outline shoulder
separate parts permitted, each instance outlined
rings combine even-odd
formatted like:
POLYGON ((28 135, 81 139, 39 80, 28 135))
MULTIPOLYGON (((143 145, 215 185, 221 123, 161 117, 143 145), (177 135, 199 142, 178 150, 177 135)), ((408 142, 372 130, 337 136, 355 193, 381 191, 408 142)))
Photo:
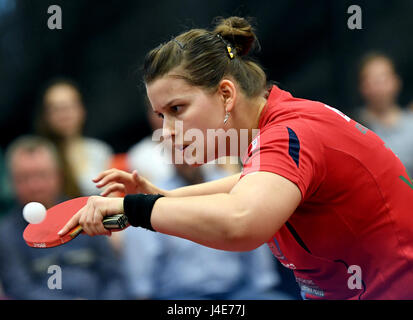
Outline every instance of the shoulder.
POLYGON ((22 217, 22 213, 16 207, 6 214, 0 221, 0 238, 8 240, 0 241, 4 244, 9 244, 15 240, 13 239, 21 238, 21 235, 24 229, 27 224, 22 217))
POLYGON ((8 212, 0 221, 0 236, 12 228, 13 228, 14 225, 11 220, 15 218, 11 215, 18 214, 14 212, 8 212))
POLYGON ((324 126, 325 129, 329 128, 329 123, 337 120, 337 114, 348 121, 350 121, 349 117, 339 110, 328 105, 322 102, 292 97, 291 95, 286 95, 281 99, 275 99, 269 100, 265 112, 260 120, 259 129, 261 134, 266 133, 267 136, 274 132, 281 132, 287 130, 287 132, 300 131, 302 135, 309 135, 316 139, 318 133, 324 126), (313 129, 317 127, 317 131, 313 129))
POLYGON ((286 121, 281 122, 268 125, 259 130, 258 136, 268 139, 273 140, 280 136, 284 136, 289 137, 295 133, 299 133, 303 136, 309 136, 313 138, 317 137, 317 132, 314 131, 311 125, 311 122, 299 117, 286 121))
POLYGON ((412 111, 409 109, 405 110, 403 110, 402 113, 402 117, 408 125, 409 123, 413 131, 413 126, 411 126, 413 121, 413 111, 412 111))
POLYGON ((151 136, 149 136, 142 138, 140 141, 135 144, 131 146, 128 152, 131 153, 135 153, 140 151, 138 150, 149 148, 153 148, 156 143, 152 140, 151 136))
POLYGON ((262 129, 250 145, 251 151, 257 151, 264 152, 270 150, 281 152, 294 158, 294 155, 299 156, 310 156, 314 159, 323 154, 323 139, 319 132, 315 131, 309 122, 304 119, 298 117, 294 119, 280 123, 269 125, 262 129))
POLYGON ((243 157, 243 162, 242 177, 252 172, 263 171, 274 173, 283 177, 289 180, 298 186, 304 199, 307 193, 311 194, 321 182, 325 174, 326 168, 324 154, 324 146, 320 138, 318 133, 314 131, 310 124, 302 119, 299 118, 292 120, 270 125, 257 135, 250 145, 248 149, 247 155, 243 157))
POLYGON ((5 225, 9 226, 18 224, 20 220, 25 221, 21 219, 23 219, 22 213, 22 209, 23 207, 19 208, 21 207, 15 205, 10 209, 8 210, 0 220, 0 227, 2 227, 5 225))

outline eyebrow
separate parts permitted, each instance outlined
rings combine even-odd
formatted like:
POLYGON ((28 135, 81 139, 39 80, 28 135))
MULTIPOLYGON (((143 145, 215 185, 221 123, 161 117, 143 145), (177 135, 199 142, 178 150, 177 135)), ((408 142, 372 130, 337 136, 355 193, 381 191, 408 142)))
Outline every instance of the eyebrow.
POLYGON ((176 101, 180 101, 185 99, 189 97, 186 96, 182 96, 184 97, 174 98, 171 100, 166 104, 162 107, 161 106, 161 110, 163 110, 176 103, 176 101))
MULTIPOLYGON (((160 108, 160 111, 163 111, 164 110, 175 103, 176 100, 178 100, 178 98, 175 98, 171 100, 165 105, 160 108)), ((157 114, 161 113, 155 110, 152 111, 156 114, 157 114)))

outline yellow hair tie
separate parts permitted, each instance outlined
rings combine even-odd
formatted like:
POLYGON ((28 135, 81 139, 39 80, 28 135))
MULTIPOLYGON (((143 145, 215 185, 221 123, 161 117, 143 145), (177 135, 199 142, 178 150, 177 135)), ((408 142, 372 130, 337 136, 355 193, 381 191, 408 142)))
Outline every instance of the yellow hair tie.
POLYGON ((232 48, 228 45, 227 44, 227 49, 230 59, 233 59, 234 58, 234 54, 232 52, 232 48))
POLYGON ((215 35, 226 45, 227 52, 231 60, 234 59, 234 53, 232 52, 232 48, 228 43, 226 40, 224 40, 220 34, 215 35))

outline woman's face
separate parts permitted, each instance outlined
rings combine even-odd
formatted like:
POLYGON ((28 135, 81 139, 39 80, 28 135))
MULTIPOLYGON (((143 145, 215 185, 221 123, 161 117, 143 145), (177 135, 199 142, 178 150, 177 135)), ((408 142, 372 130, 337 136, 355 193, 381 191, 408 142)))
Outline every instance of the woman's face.
POLYGON ((80 134, 84 121, 85 115, 84 108, 82 104, 80 96, 76 89, 68 85, 62 85, 64 84, 51 87, 47 92, 44 99, 45 107, 45 118, 51 130, 60 136, 65 137, 71 137, 80 134))
POLYGON ((377 58, 367 64, 361 72, 360 83, 360 90, 363 97, 370 106, 374 107, 392 107, 396 102, 400 87, 400 83, 398 77, 389 61, 383 58, 377 58))
POLYGON ((223 96, 218 92, 212 93, 202 88, 190 85, 184 80, 168 74, 147 84, 147 94, 154 112, 163 118, 163 128, 162 135, 165 140, 171 142, 172 152, 172 161, 179 164, 179 159, 183 158, 185 163, 192 165, 199 165, 208 162, 217 158, 217 143, 208 142, 207 136, 208 132, 223 128, 223 122, 225 115, 225 106, 223 96))

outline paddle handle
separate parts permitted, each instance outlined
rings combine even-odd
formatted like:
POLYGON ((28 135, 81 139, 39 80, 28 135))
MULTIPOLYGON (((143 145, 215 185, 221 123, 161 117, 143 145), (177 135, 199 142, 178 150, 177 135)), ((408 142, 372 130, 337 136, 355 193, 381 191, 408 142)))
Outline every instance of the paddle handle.
POLYGON ((73 239, 74 238, 82 232, 83 228, 79 225, 73 229, 69 232, 69 236, 73 239))
MULTIPOLYGON (((122 214, 117 214, 115 215, 106 217, 102 222, 105 228, 108 229, 114 229, 121 230, 125 228, 129 225, 126 215, 122 214)), ((79 235, 83 230, 83 228, 79 225, 73 229, 69 232, 69 235, 72 239, 79 235)))

